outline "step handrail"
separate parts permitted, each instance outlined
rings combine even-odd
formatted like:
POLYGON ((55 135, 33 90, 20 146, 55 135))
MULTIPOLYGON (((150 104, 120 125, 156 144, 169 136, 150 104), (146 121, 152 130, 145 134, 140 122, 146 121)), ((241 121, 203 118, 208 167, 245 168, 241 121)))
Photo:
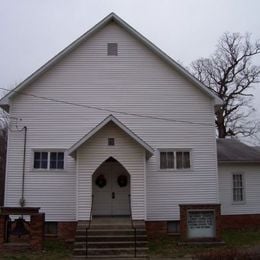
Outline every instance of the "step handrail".
POLYGON ((137 248, 135 247, 137 247, 136 243, 137 245, 136 232, 136 226, 135 228, 132 216, 132 211, 131 200, 131 196, 129 193, 128 198, 129 196, 129 202, 130 216, 132 228, 134 229, 134 256, 136 259, 137 255, 137 248))
POLYGON ((86 257, 88 257, 88 230, 90 229, 92 218, 93 205, 94 195, 92 195, 92 199, 91 204, 90 214, 89 218, 88 225, 86 228, 86 257))

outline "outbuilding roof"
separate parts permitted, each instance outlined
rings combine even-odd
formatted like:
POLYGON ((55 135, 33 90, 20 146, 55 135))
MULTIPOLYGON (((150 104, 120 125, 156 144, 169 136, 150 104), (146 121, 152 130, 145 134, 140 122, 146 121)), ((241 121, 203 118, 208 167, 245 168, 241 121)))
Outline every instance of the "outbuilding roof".
POLYGON ((235 139, 217 139, 217 146, 218 162, 221 163, 226 163, 230 162, 239 163, 260 163, 260 150, 259 150, 254 147, 249 146, 235 139))

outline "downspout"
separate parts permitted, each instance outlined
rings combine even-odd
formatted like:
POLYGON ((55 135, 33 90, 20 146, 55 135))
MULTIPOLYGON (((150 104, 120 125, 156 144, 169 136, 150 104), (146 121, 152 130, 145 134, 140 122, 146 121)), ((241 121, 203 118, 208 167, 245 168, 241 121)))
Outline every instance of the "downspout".
POLYGON ((25 183, 25 170, 26 156, 26 152, 27 136, 27 128, 25 125, 22 130, 24 130, 24 140, 23 155, 23 159, 22 176, 22 186, 21 197, 19 202, 21 207, 24 207, 25 205, 24 191, 25 183))

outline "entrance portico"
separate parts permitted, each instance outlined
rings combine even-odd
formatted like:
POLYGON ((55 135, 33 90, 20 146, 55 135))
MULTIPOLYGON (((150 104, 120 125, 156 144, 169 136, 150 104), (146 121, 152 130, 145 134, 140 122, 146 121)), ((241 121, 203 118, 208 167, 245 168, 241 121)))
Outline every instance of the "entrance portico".
POLYGON ((146 220, 146 174, 145 167, 146 161, 153 153, 153 149, 118 120, 114 116, 110 115, 78 142, 69 149, 69 154, 75 157, 77 165, 77 192, 76 196, 77 202, 77 220, 88 220, 90 216, 92 204, 93 206, 93 213, 97 215, 129 215, 129 209, 128 195, 131 194, 131 200, 132 218, 135 220, 146 220), (119 183, 121 181, 124 187, 120 187, 119 183), (119 176, 125 176, 128 178, 123 177, 119 180, 119 176), (127 185, 124 184, 126 179, 127 185))

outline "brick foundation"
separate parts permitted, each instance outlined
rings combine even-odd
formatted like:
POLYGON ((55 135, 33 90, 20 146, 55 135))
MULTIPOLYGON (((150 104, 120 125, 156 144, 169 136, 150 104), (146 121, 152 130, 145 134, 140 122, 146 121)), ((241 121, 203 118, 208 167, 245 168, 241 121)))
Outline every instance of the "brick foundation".
POLYGON ((220 204, 182 204, 184 205, 179 205, 180 207, 180 232, 181 240, 184 241, 197 241, 220 241, 221 239, 221 215, 220 204), (215 226, 216 230, 214 238, 196 239, 192 239, 192 240, 188 238, 188 223, 187 225, 188 217, 188 211, 190 211, 191 210, 213 210, 215 215, 215 226))
POLYGON ((3 246, 5 239, 5 230, 6 220, 7 216, 4 215, 0 215, 0 251, 3 247, 3 246))
POLYGON ((42 250, 43 248, 44 232, 44 228, 45 214, 43 213, 39 213, 37 214, 31 215, 30 228, 31 232, 31 236, 30 245, 32 250, 42 250))
POLYGON ((221 218, 221 224, 223 229, 245 229, 260 228, 260 214, 245 214, 241 215, 222 215, 221 218))
POLYGON ((158 236, 167 234, 167 221, 146 221, 145 223, 146 225, 147 235, 150 237, 158 236))
POLYGON ((57 233, 58 238, 66 241, 70 241, 74 240, 76 232, 77 222, 58 222, 58 235, 57 233))

